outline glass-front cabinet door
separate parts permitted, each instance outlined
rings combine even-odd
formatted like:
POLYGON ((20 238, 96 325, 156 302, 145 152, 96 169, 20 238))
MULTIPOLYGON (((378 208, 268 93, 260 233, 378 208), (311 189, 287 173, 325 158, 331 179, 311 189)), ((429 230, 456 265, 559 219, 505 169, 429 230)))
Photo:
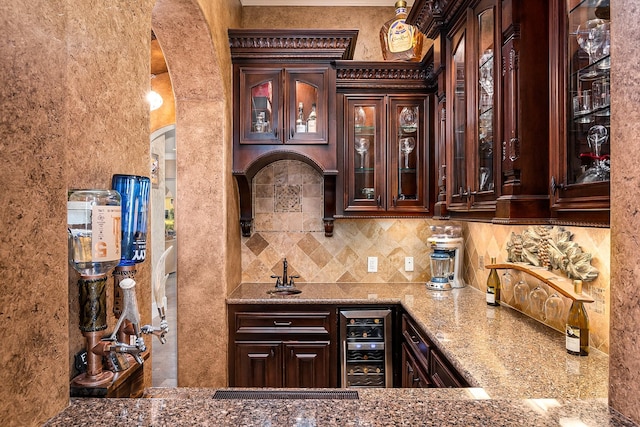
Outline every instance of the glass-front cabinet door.
POLYGON ((372 97, 370 98, 351 98, 346 101, 346 119, 347 127, 346 132, 345 167, 347 193, 346 211, 361 211, 384 210, 385 196, 385 166, 382 160, 384 153, 383 125, 384 113, 384 97, 372 97))
POLYGON ((478 201, 486 197, 495 200, 496 174, 494 159, 497 147, 494 135, 495 119, 494 97, 495 65, 495 14, 492 6, 479 12, 476 16, 477 52, 478 56, 477 67, 477 139, 478 143, 477 150, 477 166, 474 171, 475 175, 475 200, 478 201))
POLYGON ((291 69, 246 67, 240 69, 240 96, 242 108, 240 112, 240 144, 328 144, 328 99, 329 71, 328 67, 291 69))
POLYGON ((470 190, 467 179, 467 82, 465 44, 466 44, 465 31, 461 29, 452 39, 452 47, 450 59, 449 76, 450 87, 448 91, 452 99, 447 103, 451 106, 446 118, 449 122, 448 129, 450 133, 447 138, 450 142, 449 157, 446 164, 450 165, 447 169, 448 175, 449 209, 454 210, 458 207, 467 208, 467 202, 470 190))
POLYGON ((447 138, 450 143, 448 150, 447 173, 448 209, 453 212, 465 213, 471 211, 482 212, 479 216, 492 218, 498 193, 497 188, 500 184, 498 166, 500 148, 496 131, 496 112, 497 98, 495 90, 500 81, 496 74, 498 67, 499 28, 495 0, 486 0, 478 3, 474 9, 467 9, 466 20, 451 33, 449 39, 447 106, 447 138))
POLYGON ((562 91, 562 82, 565 82, 564 95, 556 108, 560 117, 566 117, 565 121, 560 120, 556 123, 559 133, 555 137, 560 153, 555 170, 552 170, 551 184, 553 203, 552 212, 558 219, 569 218, 608 225, 610 180, 610 115, 610 50, 611 46, 609 0, 556 0, 559 11, 558 33, 565 35, 558 48, 558 73, 555 82, 562 91))
POLYGON ((426 122, 427 108, 426 97, 389 97, 389 117, 388 144, 389 146, 387 164, 390 169, 388 173, 389 185, 387 200, 388 211, 417 209, 424 211, 426 206, 424 186, 427 179, 426 163, 422 160, 428 155, 424 151, 428 149, 426 122))
POLYGON ((326 89, 328 85, 328 71, 326 67, 316 69, 287 69, 288 109, 289 124, 287 128, 288 132, 286 143, 305 143, 328 143, 327 134, 327 117, 328 93, 326 89))
POLYGON ((281 92, 282 88, 281 79, 281 69, 263 69, 241 68, 240 89, 241 103, 243 107, 240 111, 240 144, 270 144, 279 143, 281 136, 280 131, 282 118, 281 103, 281 92))

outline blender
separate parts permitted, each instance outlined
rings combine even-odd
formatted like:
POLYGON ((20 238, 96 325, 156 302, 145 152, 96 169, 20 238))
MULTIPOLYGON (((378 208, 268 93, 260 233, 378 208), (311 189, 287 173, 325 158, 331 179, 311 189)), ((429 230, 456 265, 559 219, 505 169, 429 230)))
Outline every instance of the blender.
POLYGON ((449 290, 453 288, 461 288, 467 286, 462 277, 462 265, 464 253, 464 242, 462 236, 461 227, 457 225, 437 226, 433 224, 430 228, 433 234, 426 240, 432 250, 430 257, 432 279, 425 284, 427 288, 433 290, 449 290))

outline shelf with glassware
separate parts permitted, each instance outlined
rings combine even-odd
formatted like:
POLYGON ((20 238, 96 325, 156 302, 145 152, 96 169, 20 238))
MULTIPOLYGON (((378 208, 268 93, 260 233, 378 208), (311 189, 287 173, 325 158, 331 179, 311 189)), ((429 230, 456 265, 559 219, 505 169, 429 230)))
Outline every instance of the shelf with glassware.
POLYGON ((551 145, 556 147, 551 173, 552 219, 554 223, 584 224, 595 226, 608 226, 610 205, 610 125, 611 117, 610 102, 610 43, 609 1, 580 1, 568 6, 566 1, 554 0, 551 5, 558 18, 552 23, 561 31, 554 57, 557 67, 552 68, 551 85, 560 96, 552 100, 552 108, 559 113, 551 117, 551 145))
POLYGON ((425 214, 429 212, 429 199, 427 191, 429 147, 428 136, 428 96, 400 95, 345 95, 343 104, 346 120, 344 127, 344 143, 341 151, 343 163, 345 195, 341 212, 346 216, 361 215, 383 215, 425 214))

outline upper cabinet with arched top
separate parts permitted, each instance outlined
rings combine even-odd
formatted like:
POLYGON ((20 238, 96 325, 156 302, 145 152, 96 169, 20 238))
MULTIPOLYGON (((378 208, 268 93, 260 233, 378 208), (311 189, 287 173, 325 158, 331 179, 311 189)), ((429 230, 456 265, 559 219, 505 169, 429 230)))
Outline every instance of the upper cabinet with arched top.
POLYGON ((249 237, 251 231, 252 211, 251 180, 259 168, 274 160, 293 158, 306 162, 324 175, 324 211, 325 233, 331 236, 335 211, 335 181, 338 171, 336 153, 336 70, 332 62, 341 59, 352 59, 358 30, 290 30, 230 29, 228 33, 234 76, 233 118, 234 122, 233 171, 239 185, 242 234, 249 237))

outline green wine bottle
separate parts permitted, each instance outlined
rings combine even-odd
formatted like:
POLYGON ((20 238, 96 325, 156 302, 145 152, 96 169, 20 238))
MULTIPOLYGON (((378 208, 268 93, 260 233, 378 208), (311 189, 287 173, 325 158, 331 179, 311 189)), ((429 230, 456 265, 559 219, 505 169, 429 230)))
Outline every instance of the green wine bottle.
MULTIPOLYGON (((486 301, 488 305, 494 306, 498 306, 500 303, 500 279, 497 272, 496 268, 491 268, 487 281, 486 297, 486 301)), ((496 258, 491 257, 491 264, 496 264, 496 258)))

